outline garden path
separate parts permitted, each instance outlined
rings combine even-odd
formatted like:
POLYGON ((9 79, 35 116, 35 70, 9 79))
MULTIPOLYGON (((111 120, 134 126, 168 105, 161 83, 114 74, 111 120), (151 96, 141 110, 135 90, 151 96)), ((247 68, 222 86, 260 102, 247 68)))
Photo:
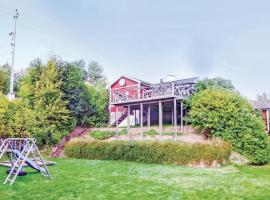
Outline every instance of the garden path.
POLYGON ((51 152, 50 157, 64 157, 64 153, 63 152, 65 144, 71 140, 73 138, 77 137, 82 136, 90 132, 91 129, 89 128, 84 128, 80 126, 78 126, 68 134, 68 135, 61 139, 60 143, 54 147, 53 146, 52 153, 51 152))

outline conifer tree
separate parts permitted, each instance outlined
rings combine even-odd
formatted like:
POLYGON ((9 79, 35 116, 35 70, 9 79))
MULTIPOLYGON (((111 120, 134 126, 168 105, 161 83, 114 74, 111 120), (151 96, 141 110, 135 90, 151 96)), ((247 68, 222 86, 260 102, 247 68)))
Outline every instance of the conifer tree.
POLYGON ((67 102, 63 100, 63 93, 61 90, 62 81, 61 80, 61 74, 54 61, 49 61, 46 67, 43 68, 40 78, 35 84, 34 97, 34 108, 37 121, 36 130, 35 129, 36 138, 40 140, 39 142, 47 144, 55 143, 69 131, 69 126, 70 114, 66 107, 67 106, 67 102))

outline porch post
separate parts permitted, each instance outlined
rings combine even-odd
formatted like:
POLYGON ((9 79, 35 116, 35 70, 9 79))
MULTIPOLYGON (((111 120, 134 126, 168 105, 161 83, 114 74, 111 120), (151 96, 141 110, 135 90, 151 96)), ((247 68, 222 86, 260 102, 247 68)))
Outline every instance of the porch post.
POLYGON ((134 117, 135 115, 134 120, 134 124, 136 128, 137 122, 137 120, 136 109, 134 111, 134 117))
POLYGON ((269 127, 270 129, 269 124, 269 109, 266 110, 266 114, 267 128, 268 133, 269 131, 269 127))
POLYGON ((148 130, 150 130, 151 122, 150 123, 151 117, 151 104, 149 104, 148 107, 147 118, 147 122, 148 130))
POLYGON ((180 104, 181 102, 180 106, 181 105, 180 107, 181 111, 180 110, 181 114, 181 130, 180 128, 182 134, 183 132, 183 102, 181 99, 180 104))
POLYGON ((130 133, 130 105, 128 105, 128 112, 127 125, 127 129, 129 141, 131 140, 130 133))
POLYGON ((141 101, 140 106, 140 125, 141 139, 143 138, 143 105, 141 101))
POLYGON ((172 106, 171 115, 171 124, 173 127, 174 123, 174 106, 172 106))
POLYGON ((119 110, 118 112, 118 107, 116 107, 116 113, 115 117, 116 123, 116 128, 117 138, 119 135, 118 122, 118 114, 119 110))
POLYGON ((160 138, 161 139, 163 128, 163 118, 162 107, 162 103, 160 99, 159 102, 159 124, 160 138))
POLYGON ((174 121, 174 130, 175 140, 177 137, 177 102, 175 97, 174 99, 174 107, 173 105, 174 109, 173 108, 174 112, 174 119, 173 117, 174 121))

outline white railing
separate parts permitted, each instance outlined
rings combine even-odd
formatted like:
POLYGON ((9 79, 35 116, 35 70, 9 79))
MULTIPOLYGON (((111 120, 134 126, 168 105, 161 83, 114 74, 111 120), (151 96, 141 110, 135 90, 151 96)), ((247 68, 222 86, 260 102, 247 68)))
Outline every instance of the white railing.
POLYGON ((168 82, 156 84, 153 84, 149 86, 142 86, 140 87, 136 86, 132 86, 114 89, 111 90, 111 103, 123 103, 132 101, 137 100, 147 100, 163 98, 172 97, 178 97, 184 99, 191 95, 194 91, 194 83, 183 83, 175 81, 171 82, 168 82))

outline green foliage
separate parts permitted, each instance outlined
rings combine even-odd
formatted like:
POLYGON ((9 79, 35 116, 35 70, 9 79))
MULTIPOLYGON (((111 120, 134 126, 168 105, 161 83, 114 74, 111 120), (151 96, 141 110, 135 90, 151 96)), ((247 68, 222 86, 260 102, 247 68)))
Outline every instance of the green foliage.
POLYGON ((90 134, 92 137, 98 140, 104 140, 109 138, 115 135, 115 132, 108 131, 104 131, 96 130, 97 131, 92 131, 90 134))
POLYGON ((33 106, 35 87, 36 87, 36 83, 40 78, 41 74, 44 69, 44 67, 39 59, 34 59, 36 60, 32 61, 30 66, 27 70, 26 75, 21 78, 19 91, 18 93, 19 97, 26 99, 28 99, 30 105, 33 106))
POLYGON ((92 85, 98 86, 104 88, 106 87, 107 83, 106 77, 103 74, 103 66, 98 63, 98 62, 93 61, 89 63, 87 73, 88 71, 88 82, 92 85))
MULTIPOLYGON (((267 149, 268 153, 268 160, 267 162, 269 165, 270 161, 270 146, 269 144, 267 149)), ((268 137, 268 140, 270 144, 270 137, 268 137)))
POLYGON ((117 133, 119 134, 117 135, 127 135, 128 133, 127 134, 127 129, 123 129, 117 133))
POLYGON ((7 94, 9 90, 9 86, 10 72, 10 67, 6 64, 7 65, 0 66, 0 92, 4 94, 7 94))
POLYGON ((29 109, 27 102, 24 101, 20 99, 17 99, 11 102, 8 101, 5 96, 1 95, 0 98, 0 138, 13 137, 29 137, 31 134, 31 126, 32 128, 35 122, 34 115, 34 114, 31 109, 29 109))
POLYGON ((85 112, 82 117, 81 124, 90 127, 100 127, 104 126, 108 122, 108 118, 109 114, 107 108, 108 110, 109 95, 107 90, 103 88, 98 88, 87 84, 85 87, 85 91, 83 95, 84 101, 86 102, 85 105, 86 107, 84 108, 85 112))
MULTIPOLYGON (((97 83, 101 80, 105 80, 103 73, 99 73, 97 68, 91 68, 97 71, 99 75, 95 75, 95 80, 93 85, 86 84, 88 73, 85 69, 85 62, 81 60, 74 62, 67 62, 53 58, 45 66, 39 58, 32 61, 24 76, 20 78, 18 96, 21 99, 9 103, 3 95, 0 95, 0 134, 4 137, 19 135, 35 137, 39 144, 55 144, 72 129, 77 125, 82 125, 94 127, 100 127, 107 123, 108 119, 108 114, 107 110, 109 97, 104 85, 97 83)), ((0 91, 7 93, 9 81, 10 68, 8 66, 4 67, 0 67, 0 91)))
POLYGON ((63 65, 61 69, 63 71, 62 76, 62 81, 63 83, 61 89, 63 92, 63 99, 67 101, 67 108, 71 111, 72 115, 78 119, 80 119, 86 111, 83 108, 87 107, 84 105, 85 101, 84 102, 82 93, 83 94, 85 90, 84 79, 84 69, 80 66, 74 63, 63 63, 63 65))
POLYGON ((192 164, 195 165, 199 164, 202 162, 209 166, 215 161, 221 164, 228 159, 231 152, 231 146, 227 143, 220 141, 216 141, 212 143, 202 144, 194 144, 171 142, 138 142, 116 141, 111 142, 105 141, 94 141, 76 140, 68 143, 65 148, 65 153, 68 157, 89 159, 108 160, 121 160, 142 162, 149 163, 164 163, 182 165, 192 164))
POLYGON ((61 79, 61 75, 54 61, 49 61, 47 65, 43 70, 41 74, 40 79, 36 82, 35 86, 34 95, 34 110, 36 114, 38 127, 35 131, 36 137, 37 140, 44 144, 52 144, 58 142, 60 138, 64 136, 69 130, 70 126, 70 112, 66 108, 67 102, 63 98, 63 94, 61 90, 61 86, 62 82, 61 79))
POLYGON ((210 88, 221 88, 230 90, 234 90, 235 88, 230 80, 227 80, 223 78, 217 77, 215 78, 210 79, 206 78, 204 79, 199 81, 195 84, 195 88, 196 92, 197 92, 210 88))
POLYGON ((152 129, 149 130, 144 132, 144 135, 150 135, 151 136, 160 134, 156 131, 157 130, 152 129))
POLYGON ((227 90, 215 88, 207 89, 195 94, 192 99, 191 104, 191 110, 188 118, 194 127, 202 129, 205 134, 216 137, 220 137, 231 143, 234 149, 238 152, 248 157, 252 164, 266 164, 268 155, 267 148, 269 144, 267 136, 265 132, 265 127, 261 117, 257 117, 253 111, 252 107, 247 100, 243 98, 235 92, 227 90))

